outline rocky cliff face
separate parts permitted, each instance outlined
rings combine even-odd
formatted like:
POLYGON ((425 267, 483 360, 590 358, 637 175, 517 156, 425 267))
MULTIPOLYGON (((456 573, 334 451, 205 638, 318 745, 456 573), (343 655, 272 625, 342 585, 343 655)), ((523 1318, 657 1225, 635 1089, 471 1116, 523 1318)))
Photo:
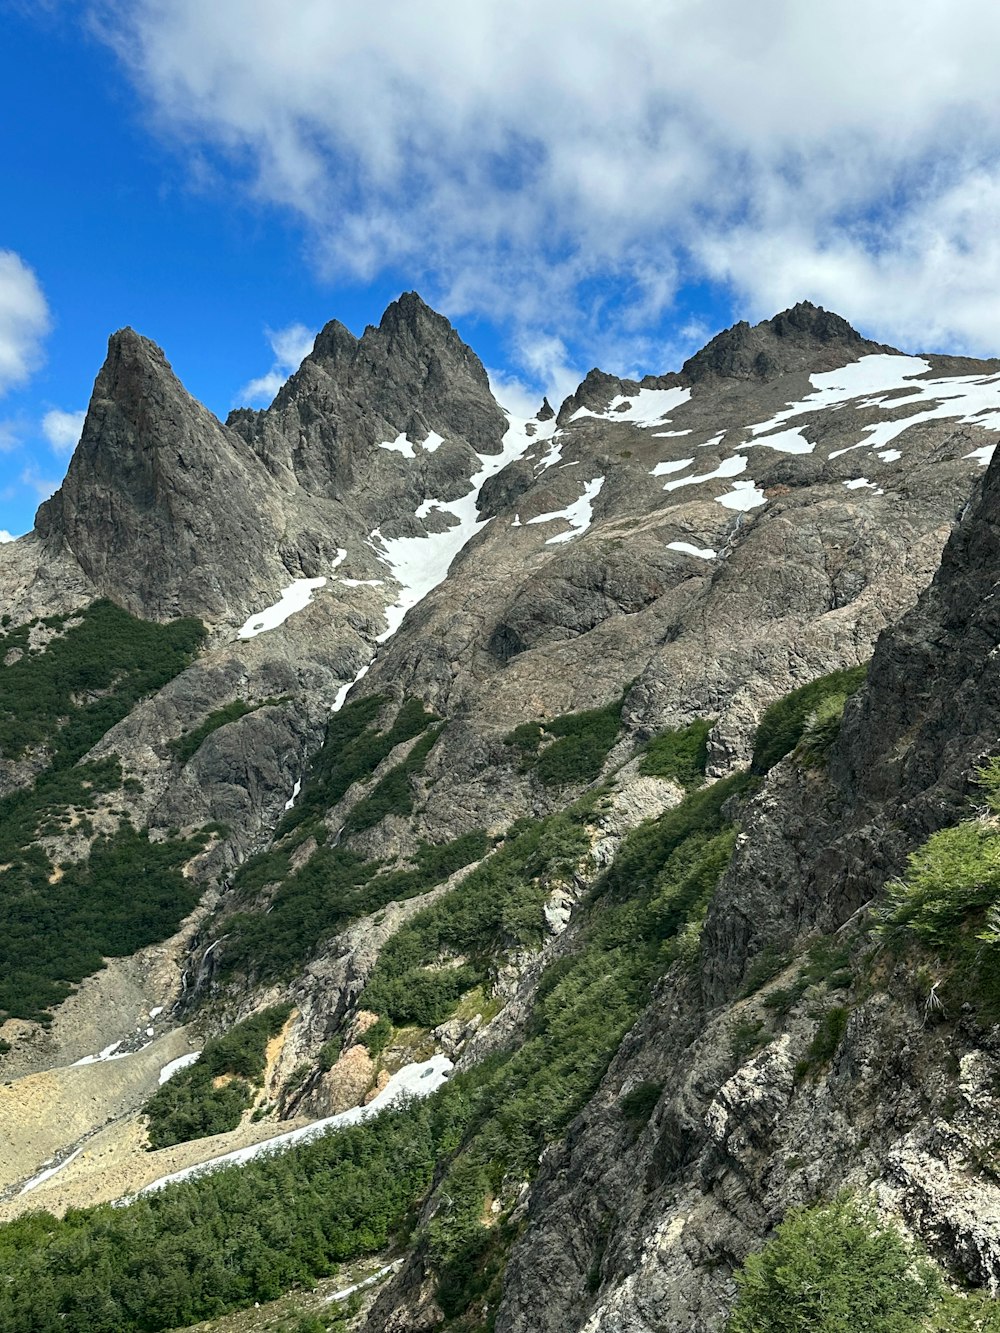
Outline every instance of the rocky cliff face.
MULTIPOLYGON (((864 910, 923 837, 960 818, 975 764, 998 746, 993 589, 1000 476, 989 464, 1000 423, 998 364, 909 356, 864 340, 841 318, 803 303, 755 327, 735 325, 674 373, 633 383, 594 370, 558 411, 516 420, 493 401, 482 365, 446 321, 408 293, 358 339, 334 320, 269 408, 219 421, 187 395, 156 346, 128 330, 114 335, 65 484, 39 512, 34 535, 0 549, 0 592, 12 632, 32 623, 27 651, 49 651, 35 619, 84 610, 99 595, 150 621, 197 615, 211 630, 195 661, 131 707, 79 760, 120 763, 122 782, 90 819, 69 808, 52 855, 52 883, 128 819, 155 843, 214 830, 183 871, 201 902, 160 949, 91 977, 47 1025, 11 1018, 3 1073, 18 1086, 133 1034, 134 1018, 107 1005, 112 984, 200 1039, 269 1004, 291 1000, 296 1014, 268 1068, 266 1116, 331 1113, 373 1073, 357 1005, 385 947, 419 911, 453 894, 517 819, 545 820, 606 785, 606 804, 588 813, 589 858, 572 873, 532 872, 546 892, 536 934, 519 938, 513 909, 490 944, 490 970, 447 1020, 393 1030, 388 1063, 441 1050, 468 1068, 529 1033, 540 981, 582 947, 592 891, 629 832, 678 805, 677 783, 638 772, 644 745, 663 730, 704 723, 709 780, 748 765, 763 710, 796 687, 874 656, 866 689, 848 704, 839 741, 821 766, 783 761, 740 808, 737 847, 707 909, 698 956, 667 969, 569 1133, 547 1146, 532 1186, 505 1184, 494 1203, 519 1228, 495 1323, 508 1333, 720 1329, 733 1296, 732 1270, 791 1206, 848 1184, 874 1188, 941 1259, 975 1285, 1000 1285, 999 1197, 983 1172, 961 1175, 992 1109, 993 1046, 969 1017, 931 1026, 909 965, 876 958, 864 910), (819 940, 849 955, 846 1032, 831 1064, 802 1074, 829 991, 802 951, 819 940), (310 877, 354 893, 359 905, 287 943, 283 914, 310 877), (283 972, 236 950, 269 920, 288 960, 283 972), (641 1083, 661 1088, 644 1128, 622 1118, 621 1099, 641 1083), (428 853, 466 840, 465 859, 425 875, 428 853), (397 898, 374 902, 379 875, 410 874, 397 898), (548 758, 564 738, 586 734, 563 772, 548 758), (413 723, 412 699, 434 710, 413 723)), ((366 1333, 440 1324, 434 1262, 419 1246, 373 1305, 366 1333)), ((58 756, 54 735, 5 760, 4 791, 27 790, 58 756)), ((135 1127, 138 1092, 124 1093, 43 1151, 72 1152, 109 1115, 135 1127)), ((35 1167, 33 1121, 20 1115, 1 1188, 12 1193, 35 1167)), ((68 1170, 69 1202, 95 1198, 68 1170)))

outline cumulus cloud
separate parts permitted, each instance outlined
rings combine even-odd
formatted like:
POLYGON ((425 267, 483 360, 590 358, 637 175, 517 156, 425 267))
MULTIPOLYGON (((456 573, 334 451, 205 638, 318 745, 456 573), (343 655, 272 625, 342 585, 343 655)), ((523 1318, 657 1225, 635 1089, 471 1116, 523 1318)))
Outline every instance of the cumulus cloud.
POLYGON ((316 333, 300 323, 294 323, 276 331, 265 327, 265 335, 273 353, 274 361, 270 370, 261 376, 251 380, 241 388, 235 401, 240 404, 265 405, 271 402, 284 382, 300 365, 302 361, 312 350, 316 333))
MULTIPOLYGON (((296 210, 311 228, 313 249, 330 273, 362 278, 403 269, 451 314, 482 313, 513 328, 524 371, 532 350, 562 327, 595 359, 655 326, 685 283, 722 283, 744 310, 766 315, 797 298, 820 300, 890 339, 1000 351, 1000 102, 995 95, 994 54, 1000 42, 1000 8, 986 0, 844 0, 835 9, 788 0, 719 0, 711 6, 683 0, 482 0, 467 6, 452 0, 386 0, 378 6, 330 6, 326 0, 214 0, 135 0, 114 10, 113 39, 165 131, 211 152, 258 197, 296 210)), ((285 363, 254 384, 260 398, 271 392, 285 363)))
POLYGON ((47 303, 35 273, 16 253, 10 250, 0 250, 0 395, 25 382, 42 363, 42 342, 50 327, 50 317, 47 303))
POLYGON ((0 544, 16 540, 16 537, 6 530, 0 528, 0 544))
POLYGON ((86 416, 86 410, 72 412, 58 409, 53 409, 46 412, 42 420, 42 432, 54 451, 61 454, 70 453, 79 441, 86 416))

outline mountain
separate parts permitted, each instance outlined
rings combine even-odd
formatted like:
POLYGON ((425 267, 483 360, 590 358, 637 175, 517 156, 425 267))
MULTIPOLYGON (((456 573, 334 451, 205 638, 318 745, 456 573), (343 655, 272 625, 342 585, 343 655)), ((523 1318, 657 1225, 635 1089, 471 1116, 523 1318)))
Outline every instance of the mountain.
POLYGON ((1000 1201, 989 1158, 997 1135, 994 965, 998 702, 993 686, 1000 362, 899 354, 810 303, 721 333, 677 372, 633 382, 594 369, 566 402, 523 421, 495 403, 482 364, 446 321, 409 292, 358 338, 334 320, 268 409, 218 420, 185 392, 159 348, 129 329, 113 335, 66 479, 25 538, 0 548, 0 1073, 0 1222, 0 1328, 173 1329, 237 1308, 317 1287, 308 1318, 334 1319, 327 1295, 367 1279, 351 1327, 381 1330, 496 1328, 500 1333, 725 1329, 731 1312, 766 1331, 738 1280, 798 1226, 844 1224, 843 1188, 873 1201, 909 1272, 917 1243, 947 1286, 919 1290, 941 1327, 980 1327, 1000 1286, 1000 1201), (45 1239, 20 1215, 114 1202, 180 1173, 185 1182, 127 1207, 46 1223, 45 1239), (234 1150, 253 1160, 234 1173, 189 1174, 234 1150), (260 1158, 253 1149, 291 1131, 298 1145, 260 1158), (316 1123, 333 1118, 341 1132, 313 1141, 316 1123))

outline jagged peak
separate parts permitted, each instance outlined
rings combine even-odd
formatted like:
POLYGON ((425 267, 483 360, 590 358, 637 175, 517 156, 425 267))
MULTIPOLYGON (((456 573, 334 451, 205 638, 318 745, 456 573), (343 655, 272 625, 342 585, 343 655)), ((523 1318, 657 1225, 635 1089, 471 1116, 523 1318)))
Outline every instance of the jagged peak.
POLYGON ((754 326, 743 320, 720 332, 682 366, 681 376, 691 384, 712 377, 741 380, 768 380, 789 372, 827 369, 870 352, 893 352, 897 349, 866 340, 844 317, 803 300, 754 326))

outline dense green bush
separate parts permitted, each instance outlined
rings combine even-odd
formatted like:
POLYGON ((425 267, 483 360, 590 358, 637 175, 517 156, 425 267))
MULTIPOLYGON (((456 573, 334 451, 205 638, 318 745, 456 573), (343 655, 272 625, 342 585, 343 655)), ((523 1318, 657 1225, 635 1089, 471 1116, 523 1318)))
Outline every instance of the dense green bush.
POLYGON ((354 783, 368 778, 396 746, 419 735, 439 718, 419 700, 412 698, 403 703, 388 731, 381 732, 372 724, 389 701, 385 695, 365 696, 341 709, 330 718, 323 746, 312 761, 306 781, 293 809, 285 814, 275 834, 278 840, 298 829, 300 841, 307 832, 313 832, 324 814, 338 803, 354 783))
MULTIPOLYGON (((353 919, 376 911, 390 903, 419 895, 485 854, 487 840, 481 831, 473 831, 442 845, 420 844, 408 868, 385 870, 379 862, 366 862, 344 847, 320 847, 300 869, 287 875, 265 912, 240 912, 225 922, 226 939, 219 962, 224 973, 239 971, 265 977, 286 976, 310 957, 323 941, 344 928, 353 919)), ((286 853, 271 853, 249 864, 250 870, 237 881, 242 890, 278 879, 288 864, 286 853)))
POLYGON ((387 815, 407 816, 413 812, 413 795, 412 778, 422 772, 428 755, 440 733, 439 727, 430 730, 416 742, 405 759, 388 771, 367 796, 353 808, 345 824, 345 833, 352 833, 376 826, 387 815))
POLYGON ((704 778, 708 759, 708 738, 715 721, 711 719, 698 719, 685 727, 664 731, 650 740, 640 758, 639 769, 643 775, 668 778, 689 790, 699 785, 704 778))
POLYGON ((618 735, 623 699, 619 697, 603 708, 566 714, 541 723, 532 722, 521 724, 505 737, 505 743, 521 752, 521 771, 532 771, 542 784, 548 786, 585 785, 596 779, 618 735))
POLYGON ((503 846, 462 881, 461 887, 415 915, 386 943, 360 1000, 365 1007, 387 1014, 395 1023, 417 1022, 426 1027, 442 1021, 462 993, 487 978, 491 964, 506 945, 537 943, 543 930, 542 908, 549 891, 549 878, 569 874, 587 850, 588 840, 582 824, 586 807, 580 806, 541 821, 520 820, 509 830, 503 846), (446 965, 456 957, 468 958, 462 968, 446 965))
POLYGON ((646 1081, 639 1084, 621 1099, 620 1108, 623 1117, 637 1127, 644 1126, 648 1121, 662 1094, 664 1085, 656 1082, 646 1081))
POLYGON ((800 1078, 826 1065, 832 1060, 840 1045, 850 1016, 850 1008, 838 1005, 831 1008, 822 1014, 817 1030, 812 1039, 805 1057, 796 1065, 796 1076, 800 1078))
POLYGON ((104 957, 122 957, 169 936, 199 901, 199 885, 182 874, 182 866, 205 845, 204 836, 154 842, 126 822, 114 835, 97 838, 86 861, 63 866, 53 883, 38 867, 29 857, 0 881, 5 890, 8 877, 17 888, 0 898, 0 1016, 36 1017, 66 997, 74 984, 103 966, 104 957))
POLYGON ((223 1036, 209 1040, 197 1061, 177 1073, 160 1088, 143 1108, 149 1120, 149 1148, 154 1149, 235 1129, 243 1113, 253 1102, 253 1085, 260 1085, 264 1067, 267 1042, 280 1031, 292 1011, 290 1004, 267 1009, 238 1024, 223 1036))
POLYGON ((25 655, 0 670, 0 752, 9 757, 32 745, 47 745, 52 760, 31 788, 15 791, 0 802, 0 1016, 40 1017, 109 956, 122 956, 171 934, 198 898, 192 884, 181 876, 180 866, 204 844, 204 837, 152 844, 128 825, 94 843, 89 860, 54 867, 39 840, 74 828, 89 837, 92 828, 89 816, 99 798, 122 787, 118 761, 76 762, 143 696, 158 689, 188 665, 205 635, 199 621, 185 620, 162 626, 138 620, 107 601, 98 601, 75 617, 53 616, 45 623, 60 632, 42 650, 28 650, 29 626, 0 637, 0 658, 16 647, 25 655))
POLYGON ((825 1206, 792 1211, 763 1249, 749 1257, 736 1275, 739 1296, 728 1325, 728 1333, 863 1333, 919 1333, 942 1298, 941 1284, 893 1226, 879 1222, 872 1209, 844 1194, 825 1206))
POLYGON ((790 692, 774 703, 765 711, 757 730, 752 766, 752 773, 763 774, 794 749, 811 724, 814 729, 813 754, 832 741, 831 732, 839 728, 839 718, 843 710, 843 702, 834 705, 832 715, 828 702, 831 698, 845 700, 863 686, 867 673, 867 664, 852 668, 839 670, 817 679, 790 692))
POLYGON ((0 665, 0 756, 15 758, 30 745, 44 744, 52 748, 57 766, 73 763, 126 715, 137 700, 159 689, 188 665, 204 639, 205 629, 197 619, 178 620, 166 625, 139 620, 107 600, 99 600, 77 614, 49 617, 44 623, 60 632, 42 650, 29 649, 30 625, 0 635, 0 662, 14 649, 20 649, 24 656, 9 665, 0 665))

